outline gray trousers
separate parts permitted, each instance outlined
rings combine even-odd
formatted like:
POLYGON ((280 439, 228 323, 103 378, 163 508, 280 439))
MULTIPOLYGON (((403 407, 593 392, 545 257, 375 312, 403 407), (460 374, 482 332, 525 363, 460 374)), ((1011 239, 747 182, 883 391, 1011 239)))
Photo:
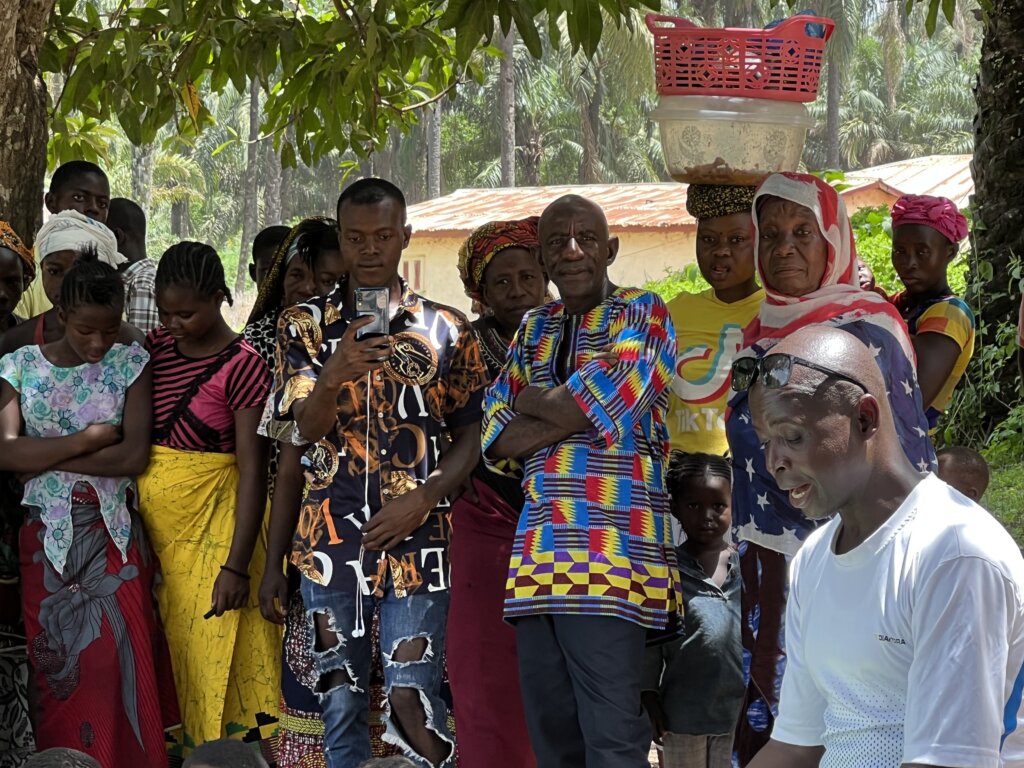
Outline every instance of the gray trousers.
POLYGON ((599 616, 547 614, 518 618, 515 624, 523 700, 528 730, 539 768, 647 768, 652 729, 642 709, 640 692, 646 633, 644 628, 626 620, 599 616))

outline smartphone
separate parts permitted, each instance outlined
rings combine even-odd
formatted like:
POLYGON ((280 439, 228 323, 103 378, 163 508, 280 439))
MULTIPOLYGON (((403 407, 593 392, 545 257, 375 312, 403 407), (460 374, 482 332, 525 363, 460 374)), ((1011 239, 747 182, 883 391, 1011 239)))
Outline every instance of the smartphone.
POLYGON ((373 322, 356 330, 356 340, 384 336, 389 333, 389 289, 385 287, 373 288, 356 288, 354 294, 355 312, 357 318, 366 316, 370 316, 374 318, 373 322))

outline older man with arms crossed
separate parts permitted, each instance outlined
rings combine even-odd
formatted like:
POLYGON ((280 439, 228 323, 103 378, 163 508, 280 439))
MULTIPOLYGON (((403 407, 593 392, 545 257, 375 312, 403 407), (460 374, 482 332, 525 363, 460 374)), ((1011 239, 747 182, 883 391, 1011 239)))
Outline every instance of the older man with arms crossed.
POLYGON ((753 421, 766 453, 767 466, 795 506, 812 518, 834 517, 811 535, 792 563, 790 597, 786 620, 788 661, 781 692, 780 713, 771 739, 751 764, 751 768, 944 766, 948 768, 1024 767, 1024 735, 1020 727, 1024 653, 1024 559, 1009 535, 990 515, 931 474, 920 475, 901 450, 881 375, 869 350, 854 337, 838 329, 811 326, 789 336, 760 361, 743 358, 733 364, 733 389, 750 389, 753 421))
POLYGON ((523 460, 525 503, 512 549, 504 617, 515 622, 527 726, 539 767, 646 768, 651 733, 641 708, 640 687, 646 630, 665 627, 679 608, 678 576, 675 572, 664 478, 667 444, 665 413, 676 348, 675 334, 664 302, 649 292, 611 285, 606 272, 619 246, 600 208, 579 196, 566 196, 549 205, 539 221, 541 258, 562 299, 528 312, 511 348, 506 366, 486 395, 483 447, 487 461, 523 460))

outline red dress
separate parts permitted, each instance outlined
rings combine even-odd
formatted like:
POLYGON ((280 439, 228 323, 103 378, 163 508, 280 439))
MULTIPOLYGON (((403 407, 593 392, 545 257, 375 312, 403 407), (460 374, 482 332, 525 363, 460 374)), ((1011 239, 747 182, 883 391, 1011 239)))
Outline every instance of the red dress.
POLYGON ((75 748, 97 759, 104 768, 147 768, 167 765, 164 730, 179 721, 175 689, 168 650, 153 598, 153 583, 158 567, 137 516, 132 515, 132 534, 125 562, 107 531, 96 501, 87 490, 81 497, 76 489, 72 511, 74 536, 63 574, 58 574, 43 552, 43 525, 33 511, 20 533, 21 576, 25 625, 31 671, 38 694, 34 720, 37 751, 58 747, 75 748))

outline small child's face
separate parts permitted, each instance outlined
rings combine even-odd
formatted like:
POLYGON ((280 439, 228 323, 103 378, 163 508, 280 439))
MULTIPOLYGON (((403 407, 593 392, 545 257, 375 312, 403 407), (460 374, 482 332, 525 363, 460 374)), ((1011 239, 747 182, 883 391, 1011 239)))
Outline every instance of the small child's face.
POLYGON ((64 277, 67 271, 73 266, 77 256, 76 252, 72 250, 62 250, 47 254, 41 259, 40 268, 42 284, 45 295, 53 306, 59 306, 60 294, 64 277))
POLYGON ((731 510, 731 484, 723 477, 709 475, 704 477, 695 478, 683 484, 672 498, 672 514, 680 523, 688 539, 703 545, 710 545, 721 541, 729 531, 732 523, 731 510))
POLYGON ((959 492, 976 503, 980 503, 982 493, 978 490, 976 479, 972 477, 973 473, 963 470, 949 454, 939 454, 938 459, 938 477, 959 492))

